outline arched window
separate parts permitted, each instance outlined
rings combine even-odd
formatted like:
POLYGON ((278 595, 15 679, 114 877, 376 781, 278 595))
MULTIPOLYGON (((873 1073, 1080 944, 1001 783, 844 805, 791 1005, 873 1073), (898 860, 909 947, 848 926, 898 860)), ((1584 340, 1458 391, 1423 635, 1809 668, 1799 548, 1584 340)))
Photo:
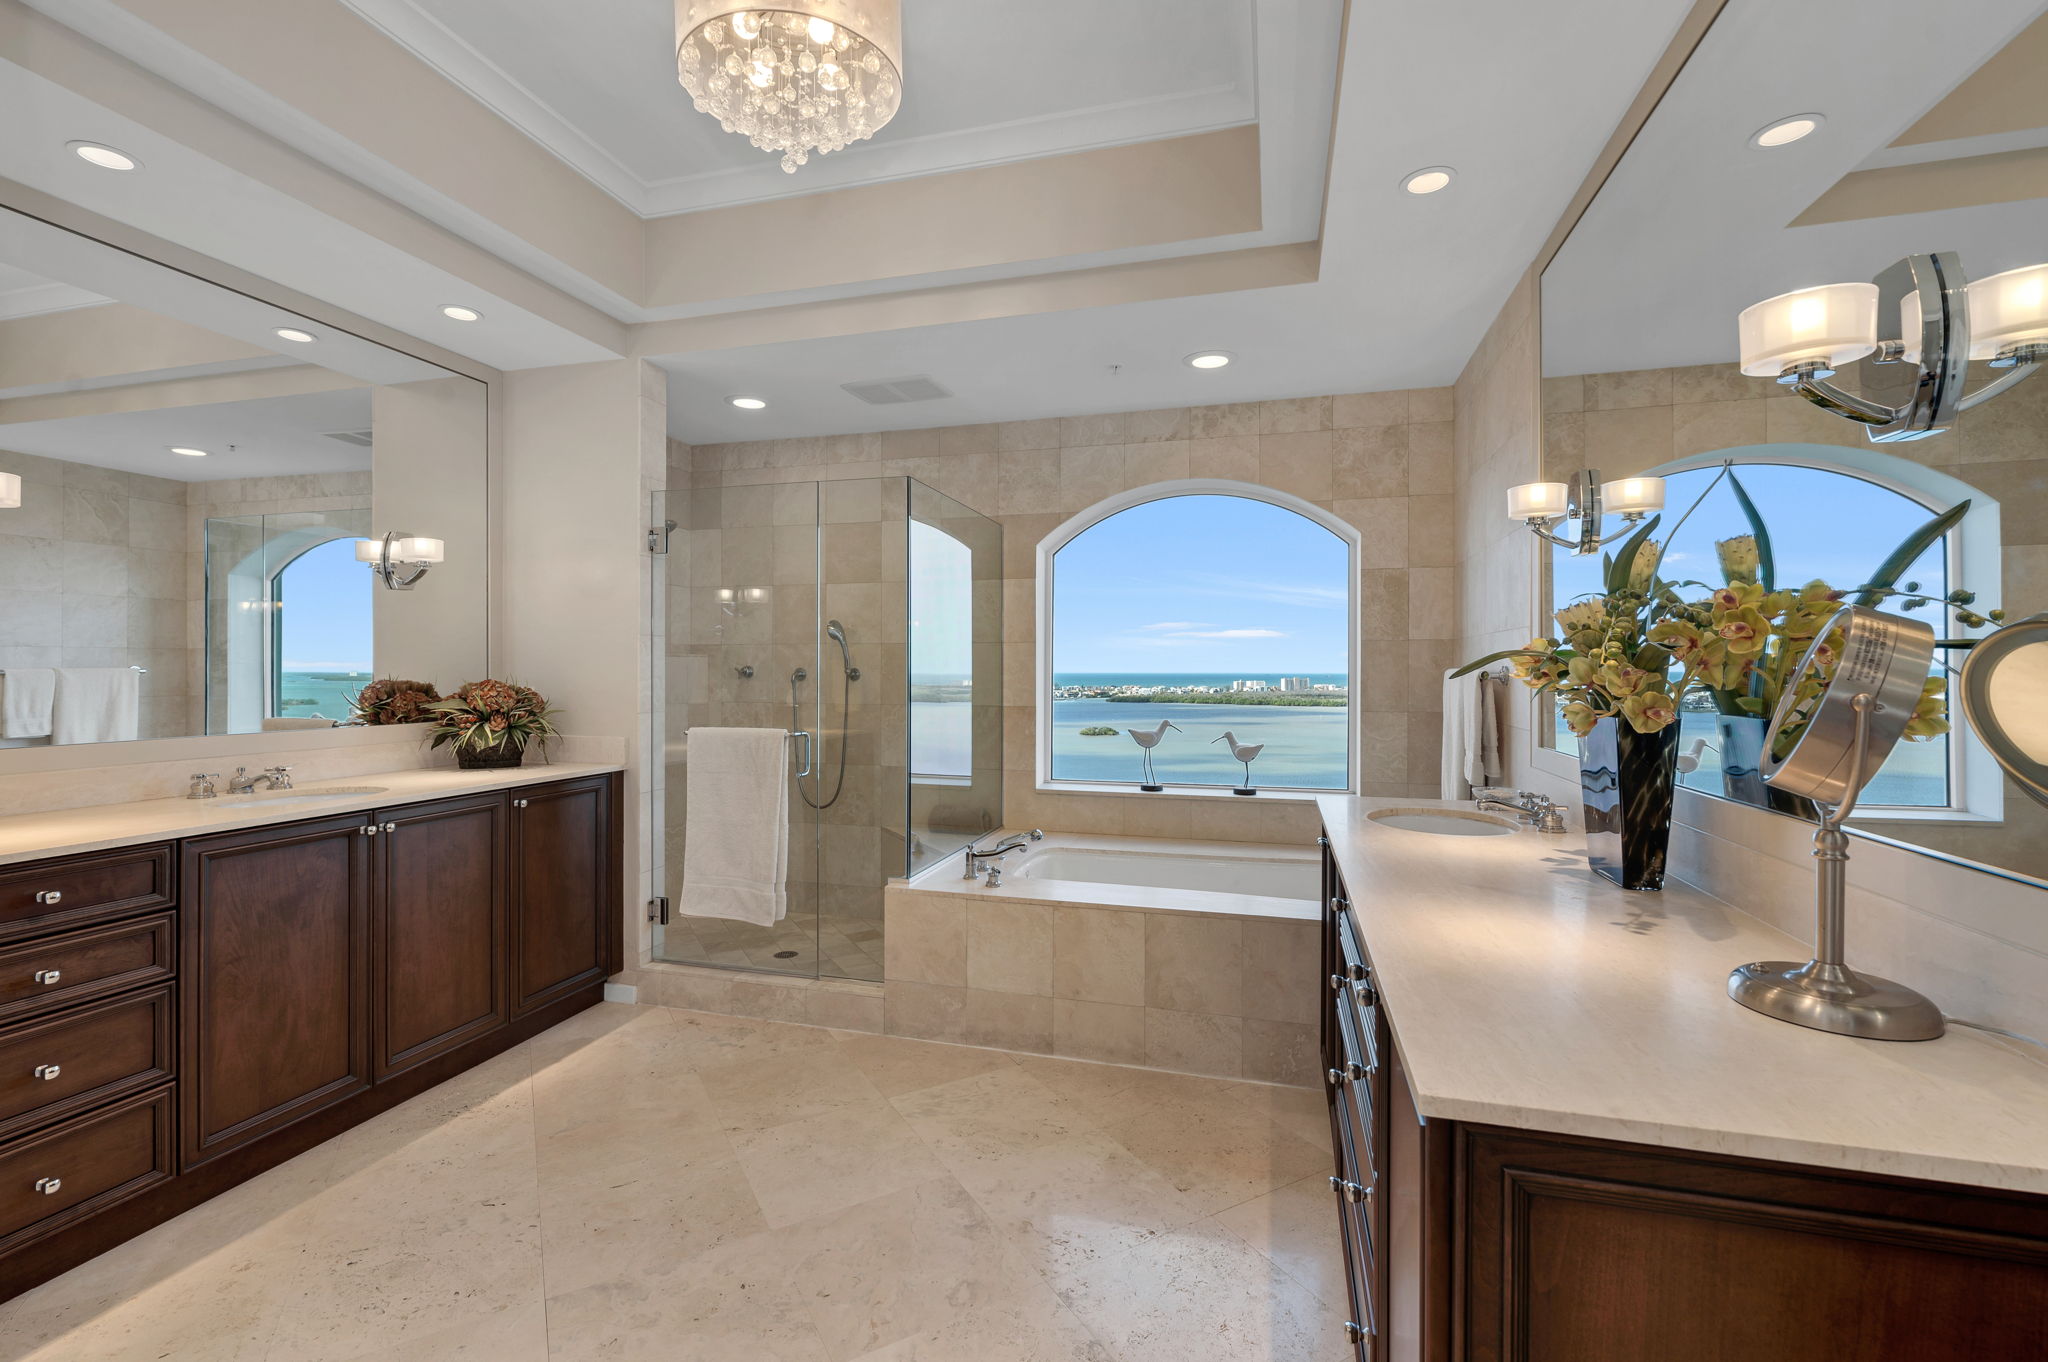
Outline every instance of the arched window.
POLYGON ((1125 493, 1071 519, 1039 548, 1039 772, 1042 785, 1132 789, 1148 783, 1167 789, 1243 787, 1324 792, 1353 788, 1356 757, 1351 689, 1355 668, 1355 532, 1307 502, 1249 484, 1189 479, 1125 493), (1248 769, 1238 757, 1259 748, 1248 769), (1159 738, 1148 748, 1131 734, 1159 738))
POLYGON ((270 633, 269 713, 271 717, 345 719, 350 712, 348 697, 372 679, 374 579, 354 558, 354 538, 331 538, 290 556, 271 575, 269 597, 275 624, 270 633))
MULTIPOLYGON (((1997 507, 1952 477, 1882 453, 1804 445, 1765 445, 1700 456, 1645 471, 1666 478, 1666 509, 1658 539, 1666 541, 1661 573, 1699 595, 1724 582, 1716 542, 1749 533, 1750 524, 1726 479, 1714 485, 1722 463, 1729 459, 1772 537, 1776 586, 1785 590, 1819 578, 1842 590, 1866 584, 1893 549, 1934 515, 1968 498, 1989 520, 1997 507), (1681 527, 1676 523, 1706 494, 1681 527)), ((1900 744, 1864 794, 1862 808, 1949 809, 1966 807, 1962 743, 1947 738, 1900 744)), ((1996 544, 1995 524, 1987 535, 1975 508, 1968 522, 1929 549, 1899 578, 1938 598, 1957 585, 1995 594, 1996 556, 1966 555, 1964 534, 1996 544)), ((1682 748, 1705 739, 1698 769, 1681 776, 1681 783, 1717 793, 1723 788, 1714 712, 1701 695, 1682 705, 1682 748)), ((1558 606, 1599 590, 1602 558, 1552 549, 1550 571, 1553 603, 1558 606)), ((1570 753, 1576 740, 1559 724, 1554 744, 1570 753)), ((1942 627, 1934 611, 1923 609, 1919 617, 1942 627)))

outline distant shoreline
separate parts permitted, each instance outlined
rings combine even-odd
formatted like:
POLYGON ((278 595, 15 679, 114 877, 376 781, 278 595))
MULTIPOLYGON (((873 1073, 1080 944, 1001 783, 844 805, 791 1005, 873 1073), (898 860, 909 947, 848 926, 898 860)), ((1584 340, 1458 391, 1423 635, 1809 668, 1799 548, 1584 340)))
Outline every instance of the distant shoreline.
POLYGON ((1348 705, 1348 697, 1342 696, 1304 694, 1299 692, 1274 693, 1258 692, 1236 692, 1223 694, 1125 694, 1094 697, 1112 703, 1160 703, 1220 705, 1342 708, 1348 705))

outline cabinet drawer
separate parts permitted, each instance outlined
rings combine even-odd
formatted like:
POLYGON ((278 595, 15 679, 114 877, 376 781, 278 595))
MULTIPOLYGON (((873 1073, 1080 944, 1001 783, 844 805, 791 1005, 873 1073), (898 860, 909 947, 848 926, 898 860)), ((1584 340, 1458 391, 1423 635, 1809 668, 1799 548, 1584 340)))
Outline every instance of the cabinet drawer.
POLYGON ((128 912, 170 906, 175 902, 171 847, 160 845, 43 862, 0 872, 0 941, 40 933, 128 912))
POLYGON ((1329 1179, 1336 1206, 1345 1260, 1350 1315, 1346 1332, 1361 1359, 1373 1358, 1378 1325, 1378 1301, 1374 1298, 1378 1276, 1378 1245, 1374 1230, 1374 1203, 1379 1192, 1374 1177, 1351 1145, 1349 1128, 1340 1119, 1337 1132, 1340 1171, 1329 1179))
POLYGON ((174 970, 174 918, 168 913, 147 918, 73 932, 0 949, 0 1024, 148 983, 169 980, 174 970))
POLYGON ((155 1084, 173 1075, 172 988, 167 984, 150 991, 22 1023, 0 1030, 0 1135, 10 1134, 155 1084))
POLYGON ((167 1179, 172 1169, 171 1088, 162 1087, 0 1147, 0 1256, 167 1179))

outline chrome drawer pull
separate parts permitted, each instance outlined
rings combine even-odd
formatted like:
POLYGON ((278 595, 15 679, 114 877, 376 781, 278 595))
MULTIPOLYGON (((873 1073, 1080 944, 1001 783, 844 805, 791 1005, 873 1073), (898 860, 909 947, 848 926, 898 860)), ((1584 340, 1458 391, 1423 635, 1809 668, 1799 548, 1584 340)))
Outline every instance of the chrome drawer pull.
POLYGON ((1347 1061, 1344 1067, 1344 1077, 1354 1082, 1365 1078, 1373 1071, 1354 1061, 1347 1061))
POLYGON ((55 1177, 45 1177, 37 1180, 35 1184, 35 1190, 44 1195, 55 1195, 60 1191, 62 1184, 61 1178, 55 1177))
POLYGON ((61 979, 61 971, 56 969, 37 970, 33 976, 35 982, 44 986, 56 985, 61 979))
POLYGON ((1342 1086, 1346 1080, 1344 1072, 1336 1068, 1332 1068, 1326 1071, 1326 1079, 1332 1086, 1342 1086))
POLYGON ((1354 1321, 1345 1321, 1343 1327, 1347 1340, 1355 1343, 1366 1337, 1373 1336, 1375 1332, 1370 1326, 1362 1327, 1354 1321))
POLYGON ((1357 1204, 1366 1200, 1371 1196, 1371 1189, 1360 1183, 1332 1175, 1329 1179, 1330 1184, 1337 1189, 1346 1201, 1352 1204, 1357 1204))
POLYGON ((61 1066, 57 1064, 44 1064, 36 1067, 33 1072, 35 1077, 40 1080, 49 1081, 57 1079, 61 1073, 61 1066))
POLYGON ((58 890, 47 890, 37 892, 34 897, 35 903, 53 906, 59 904, 62 899, 62 892, 58 890))
POLYGON ((1332 974, 1329 979, 1330 988, 1335 992, 1341 992, 1346 983, 1345 977, 1341 974, 1332 974))

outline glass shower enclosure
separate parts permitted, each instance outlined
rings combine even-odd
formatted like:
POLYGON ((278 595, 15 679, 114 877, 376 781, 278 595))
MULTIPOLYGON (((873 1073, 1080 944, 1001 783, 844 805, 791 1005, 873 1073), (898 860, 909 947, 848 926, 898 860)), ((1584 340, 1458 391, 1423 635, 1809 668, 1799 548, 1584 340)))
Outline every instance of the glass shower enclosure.
POLYGON ((670 904, 668 920, 653 929, 653 959, 790 975, 880 981, 883 962, 882 888, 888 878, 915 873, 1002 823, 1002 543, 999 523, 909 477, 674 489, 654 499, 654 537, 655 725, 665 750, 653 879, 670 904), (688 878, 689 733, 709 726, 783 729, 789 816, 785 917, 769 927, 693 914, 688 878))

